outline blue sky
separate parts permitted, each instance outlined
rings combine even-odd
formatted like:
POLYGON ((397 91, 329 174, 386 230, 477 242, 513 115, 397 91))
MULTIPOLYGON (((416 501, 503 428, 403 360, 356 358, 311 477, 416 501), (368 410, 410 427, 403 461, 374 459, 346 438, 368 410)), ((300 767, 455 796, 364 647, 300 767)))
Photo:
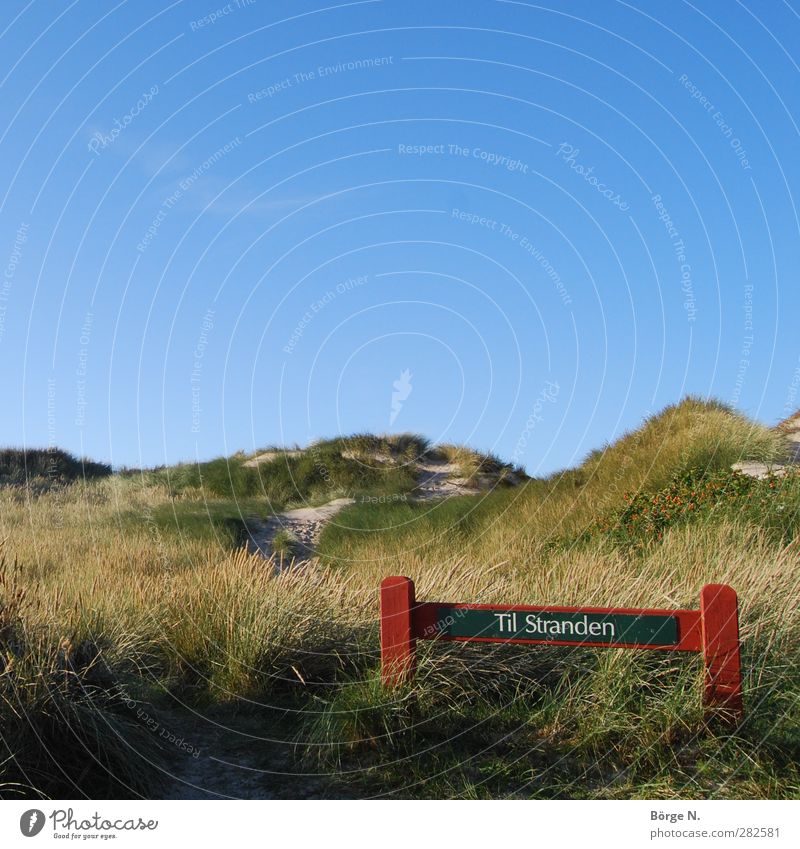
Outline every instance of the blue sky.
POLYGON ((493 2, 182 2, 34 2, 6 2, 0 64, 4 110, 0 125, 0 353, 4 391, 0 444, 57 445, 120 465, 156 464, 358 431, 420 431, 436 441, 466 442, 516 460, 536 475, 563 468, 685 394, 713 395, 770 424, 800 407, 798 160, 800 7, 797 3, 493 2))

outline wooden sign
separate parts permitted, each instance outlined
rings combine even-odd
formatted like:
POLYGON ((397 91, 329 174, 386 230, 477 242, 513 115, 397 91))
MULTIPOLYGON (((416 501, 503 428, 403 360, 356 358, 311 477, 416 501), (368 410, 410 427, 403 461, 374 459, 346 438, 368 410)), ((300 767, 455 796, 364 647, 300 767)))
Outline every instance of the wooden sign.
POLYGON ((381 642, 382 680, 386 686, 397 686, 413 678, 416 666, 416 639, 522 644, 665 650, 703 652, 705 662, 704 703, 709 711, 723 710, 734 716, 742 715, 741 671, 737 595, 728 585, 710 584, 701 589, 700 610, 681 610, 540 606, 507 606, 416 601, 413 580, 395 576, 384 579, 381 585, 381 642))

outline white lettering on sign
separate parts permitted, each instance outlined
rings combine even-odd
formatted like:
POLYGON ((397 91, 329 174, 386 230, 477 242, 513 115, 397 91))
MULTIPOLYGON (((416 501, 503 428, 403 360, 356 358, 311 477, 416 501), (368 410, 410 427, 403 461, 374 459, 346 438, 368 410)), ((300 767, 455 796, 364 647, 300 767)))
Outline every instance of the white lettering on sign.
MULTIPOLYGON (((616 638, 614 623, 606 621, 590 621, 586 615, 576 620, 566 619, 558 620, 545 618, 536 613, 526 614, 524 633, 546 637, 559 636, 590 636, 613 640, 616 638)), ((498 629, 501 633, 518 634, 517 612, 494 613, 497 620, 498 629)))

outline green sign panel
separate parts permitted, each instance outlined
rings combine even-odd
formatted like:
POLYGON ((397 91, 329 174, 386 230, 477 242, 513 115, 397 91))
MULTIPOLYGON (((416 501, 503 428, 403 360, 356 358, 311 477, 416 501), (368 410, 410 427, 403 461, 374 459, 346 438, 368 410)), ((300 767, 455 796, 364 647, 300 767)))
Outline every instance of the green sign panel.
POLYGON ((480 638, 526 640, 533 642, 558 642, 653 645, 664 646, 677 645, 679 641, 677 618, 670 615, 567 612, 534 611, 513 609, 487 610, 442 606, 437 608, 436 633, 453 638, 480 638))

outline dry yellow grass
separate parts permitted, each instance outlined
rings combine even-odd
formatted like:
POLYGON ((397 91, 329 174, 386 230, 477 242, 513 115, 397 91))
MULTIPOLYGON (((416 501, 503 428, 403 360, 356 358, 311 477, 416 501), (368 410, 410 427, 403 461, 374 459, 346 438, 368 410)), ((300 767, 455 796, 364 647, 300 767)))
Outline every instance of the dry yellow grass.
MULTIPOLYGON (((6 498, 3 507, 6 583, 24 592, 23 618, 27 629, 46 629, 55 641, 64 636, 103 643, 112 657, 120 645, 128 659, 135 647, 139 662, 154 662, 160 670, 176 676, 190 664, 206 669, 214 682, 232 694, 263 684, 264 676, 285 674, 289 660, 306 663, 316 649, 338 639, 353 647, 347 634, 377 623, 377 587, 386 573, 399 572, 414 577, 419 597, 475 602, 619 605, 656 607, 697 606, 701 585, 710 582, 729 582, 740 593, 745 630, 761 638, 773 623, 781 623, 781 630, 797 629, 800 580, 796 545, 780 549, 758 528, 727 523, 678 527, 642 558, 633 558, 606 543, 553 550, 529 538, 522 520, 516 533, 510 534, 507 522, 497 521, 466 550, 433 557, 439 543, 397 553, 392 539, 372 541, 370 557, 349 568, 323 566, 313 561, 279 574, 270 562, 242 551, 221 551, 220 547, 143 527, 116 526, 121 494, 105 484, 76 488, 72 502, 65 493, 40 496, 35 505, 6 498), (87 521, 87 499, 94 501, 87 521)), ((129 490, 129 507, 156 507, 162 494, 129 490)))

